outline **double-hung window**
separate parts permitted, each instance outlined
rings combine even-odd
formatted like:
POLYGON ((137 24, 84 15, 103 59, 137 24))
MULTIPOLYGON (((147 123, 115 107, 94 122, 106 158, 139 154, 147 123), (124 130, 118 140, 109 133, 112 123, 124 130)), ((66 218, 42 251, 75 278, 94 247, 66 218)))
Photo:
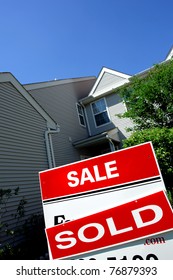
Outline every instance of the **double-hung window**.
POLYGON ((76 104, 77 108, 77 111, 80 125, 82 126, 86 126, 85 122, 84 113, 82 106, 78 103, 76 104))
POLYGON ((94 117, 96 126, 98 127, 106 124, 110 122, 110 121, 107 110, 106 105, 105 99, 103 98, 101 99, 97 100, 99 101, 94 102, 91 104, 94 117))

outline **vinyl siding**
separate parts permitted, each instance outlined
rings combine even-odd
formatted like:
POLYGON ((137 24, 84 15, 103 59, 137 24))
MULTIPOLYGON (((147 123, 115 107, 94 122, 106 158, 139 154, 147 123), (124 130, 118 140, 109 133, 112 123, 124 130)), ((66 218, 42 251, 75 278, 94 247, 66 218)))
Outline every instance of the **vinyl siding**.
POLYGON ((35 213, 42 213, 42 207, 39 182, 38 172, 48 168, 47 156, 44 138, 44 133, 47 128, 46 122, 43 118, 21 94, 17 90, 11 83, 1 83, 0 86, 0 188, 14 189, 19 186, 19 195, 14 198, 10 199, 10 203, 8 203, 8 212, 4 215, 3 219, 9 223, 11 228, 15 227, 16 222, 12 214, 15 214, 18 203, 18 200, 24 197, 28 201, 25 207, 26 211, 25 219, 35 213))
POLYGON ((112 94, 107 97, 107 104, 109 109, 109 113, 112 123, 118 128, 120 140, 122 140, 129 137, 130 136, 130 132, 127 132, 127 128, 132 127, 133 125, 131 120, 127 118, 120 118, 116 115, 119 114, 125 113, 126 109, 125 105, 122 101, 122 100, 118 94, 112 94))
POLYGON ((52 135, 53 142, 53 146, 55 158, 56 166, 67 164, 72 162, 80 160, 80 156, 81 154, 79 150, 75 149, 72 143, 78 140, 88 137, 88 132, 87 128, 80 125, 79 122, 76 105, 79 99, 86 96, 93 85, 95 80, 93 79, 79 82, 75 82, 56 86, 51 86, 44 88, 34 89, 30 91, 31 94, 53 119, 57 122, 60 127, 60 132, 56 135, 52 135))

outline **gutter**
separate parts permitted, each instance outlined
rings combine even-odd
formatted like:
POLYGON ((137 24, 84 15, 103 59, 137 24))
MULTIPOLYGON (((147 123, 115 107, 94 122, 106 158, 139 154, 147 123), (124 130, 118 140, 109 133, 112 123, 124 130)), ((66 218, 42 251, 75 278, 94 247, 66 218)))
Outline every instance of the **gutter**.
POLYGON ((60 132, 60 129, 58 125, 56 129, 57 130, 51 130, 49 127, 47 131, 45 131, 45 136, 46 148, 47 152, 48 160, 49 167, 50 169, 56 167, 56 165, 54 153, 52 139, 52 134, 55 134, 60 132))

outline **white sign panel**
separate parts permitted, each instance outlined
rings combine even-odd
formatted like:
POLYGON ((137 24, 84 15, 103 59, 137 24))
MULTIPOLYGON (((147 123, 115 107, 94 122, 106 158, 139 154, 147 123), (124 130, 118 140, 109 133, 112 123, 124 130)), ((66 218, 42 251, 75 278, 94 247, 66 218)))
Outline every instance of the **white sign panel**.
POLYGON ((46 225, 47 228, 69 221, 70 221, 102 211, 109 208, 117 206, 130 201, 133 199, 137 199, 144 196, 151 194, 163 189, 163 183, 159 181, 153 183, 141 185, 140 188, 135 187, 126 189, 120 190, 109 191, 92 195, 85 195, 81 197, 76 197, 72 199, 68 198, 67 199, 63 199, 58 202, 57 201, 48 203, 44 203, 44 213, 46 225))

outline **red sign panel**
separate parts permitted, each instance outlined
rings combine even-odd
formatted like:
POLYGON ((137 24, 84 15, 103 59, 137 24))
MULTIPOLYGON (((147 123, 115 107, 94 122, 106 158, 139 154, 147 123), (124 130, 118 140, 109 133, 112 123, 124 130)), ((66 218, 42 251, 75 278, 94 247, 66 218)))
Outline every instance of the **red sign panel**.
POLYGON ((104 189, 113 186, 118 186, 132 182, 137 182, 154 177, 161 176, 158 167, 151 143, 149 142, 144 144, 96 157, 82 161, 41 172, 39 173, 42 193, 42 199, 45 200, 53 198, 60 197, 88 192, 92 192, 93 190, 104 189))
POLYGON ((59 258, 63 258, 97 250, 103 248, 111 247, 119 244, 124 243, 157 233, 167 231, 173 229, 173 213, 164 191, 158 192, 116 207, 85 217, 50 228, 46 229, 48 239, 53 259, 59 258))

